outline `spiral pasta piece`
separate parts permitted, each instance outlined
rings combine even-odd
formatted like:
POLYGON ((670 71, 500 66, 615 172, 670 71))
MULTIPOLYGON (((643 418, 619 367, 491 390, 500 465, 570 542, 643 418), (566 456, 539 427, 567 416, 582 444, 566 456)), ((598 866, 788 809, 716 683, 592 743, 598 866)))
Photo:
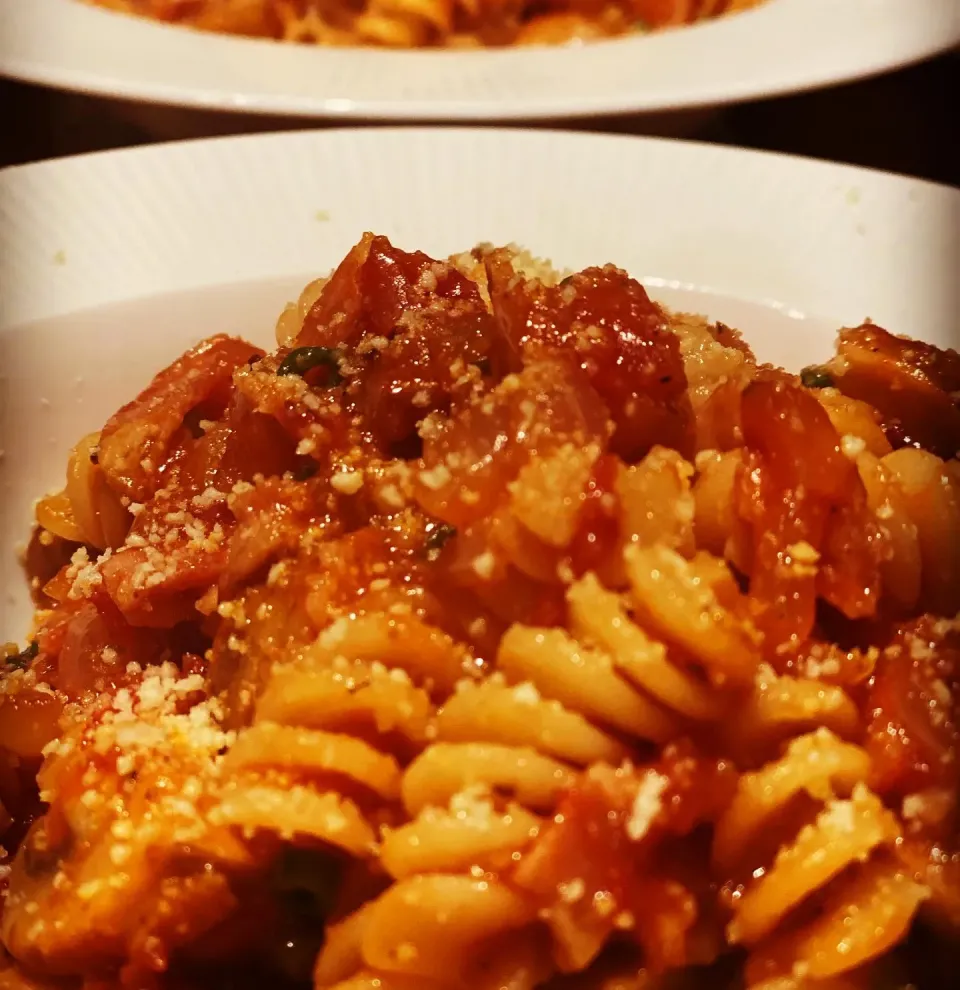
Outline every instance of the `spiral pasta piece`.
POLYGON ((611 655, 617 670, 666 707, 686 717, 701 720, 713 720, 721 715, 722 707, 715 693, 705 682, 671 661, 665 646, 649 637, 637 623, 631 621, 619 596, 601 587, 593 575, 589 574, 567 591, 571 627, 580 638, 597 644, 611 655))
POLYGON ((902 608, 912 608, 922 599, 932 611, 947 615, 954 615, 960 607, 960 474, 955 461, 945 462, 931 452, 912 448, 902 448, 878 458, 866 451, 858 456, 858 468, 868 494, 868 504, 876 516, 887 542, 888 550, 882 573, 885 592, 902 608))
POLYGON ((736 488, 745 462, 742 449, 723 452, 712 450, 701 451, 696 460, 697 475, 692 488, 695 508, 694 531, 697 546, 735 564, 741 563, 742 553, 739 543, 746 538, 743 532, 743 525, 736 510, 736 488))
POLYGON ((221 803, 219 815, 233 826, 278 832, 283 838, 308 837, 321 840, 359 856, 373 855, 377 848, 377 825, 381 814, 396 806, 401 796, 401 767, 391 748, 399 742, 409 752, 416 752, 434 735, 432 702, 425 688, 416 686, 410 675, 433 690, 464 674, 465 654, 449 638, 412 618, 398 619, 375 613, 336 621, 296 660, 276 666, 255 706, 252 724, 242 730, 224 762, 226 771, 234 776, 221 803))
POLYGON ((630 546, 624 555, 636 611, 652 630, 682 648, 701 665, 712 682, 719 685, 749 683, 754 677, 759 661, 758 636, 747 617, 736 613, 741 598, 732 574, 724 562, 702 550, 689 562, 667 547, 656 545, 648 548, 630 546))
POLYGON ((287 304, 278 318, 275 329, 275 338, 279 347, 291 346, 299 333, 306 317, 312 307, 320 297, 328 281, 328 277, 322 277, 313 280, 307 284, 301 292, 296 302, 287 304))
POLYGON ((922 888, 885 863, 882 850, 892 848, 901 834, 898 821, 862 783, 869 770, 869 758, 862 748, 843 742, 824 728, 792 741, 782 758, 742 777, 734 800, 717 825, 712 853, 719 872, 726 875, 748 866, 753 876, 735 903, 727 934, 731 943, 750 947, 754 953, 753 970, 763 972, 766 958, 778 959, 788 975, 794 963, 819 966, 818 975, 835 976, 879 955, 901 938, 924 894, 922 888), (792 836, 782 835, 783 822, 802 794, 821 806, 815 817, 792 836), (771 864, 751 863, 752 849, 759 834, 783 836, 771 864), (859 941, 835 940, 851 910, 872 917, 878 924, 858 927, 859 941), (824 892, 826 899, 814 921, 783 927, 800 905, 824 892))
MULTIPOLYGON (((540 742, 558 752, 545 721, 563 719, 573 738, 610 760, 618 751, 611 732, 657 742, 676 735, 681 720, 714 721, 722 716, 725 703, 709 679, 724 681, 732 669, 738 679, 758 663, 753 641, 718 598, 715 588, 731 603, 737 594, 724 564, 703 554, 689 562, 665 545, 630 544, 624 554, 631 594, 625 598, 604 587, 591 573, 570 585, 566 593, 570 631, 513 626, 502 637, 497 660, 498 669, 514 687, 512 697, 493 686, 499 700, 510 707, 527 704, 533 717, 521 730, 528 742, 537 723, 548 736, 540 742), (702 633, 680 615, 687 619, 698 613, 702 618, 702 633), (726 650, 737 649, 735 657, 715 646, 719 630, 726 650), (696 613, 688 606, 695 597, 696 613), (646 631, 651 628, 660 638, 654 638, 646 631)), ((468 700, 452 699, 456 717, 467 710, 468 700)), ((462 733, 477 730, 462 728, 452 715, 440 718, 462 733)), ((568 752, 565 757, 577 761, 576 753, 568 752)))
POLYGON ((475 962, 475 950, 487 940, 529 924, 536 918, 532 904, 496 879, 480 879, 465 875, 433 874, 410 877, 393 885, 382 895, 331 931, 313 974, 317 988, 339 986, 347 978, 364 980, 363 976, 349 971, 359 964, 378 972, 434 981, 441 987, 467 985, 467 975, 475 962))
POLYGON ((893 861, 873 860, 856 868, 847 882, 831 890, 821 903, 817 917, 800 930, 773 939, 751 962, 748 972, 768 969, 780 959, 802 960, 802 970, 809 979, 817 981, 841 976, 880 957, 904 938, 920 906, 930 895, 929 889, 919 883, 893 861))
POLYGON ((864 725, 856 703, 843 688, 816 678, 779 675, 768 665, 762 664, 758 669, 752 689, 740 702, 736 719, 723 726, 723 734, 731 750, 745 766, 756 765, 758 757, 762 760, 771 747, 790 737, 822 727, 845 739, 854 738, 864 725))
POLYGON ((463 683, 441 708, 437 718, 437 736, 444 741, 458 743, 487 743, 533 749, 545 755, 577 767, 585 767, 597 762, 617 764, 628 755, 629 749, 615 737, 597 727, 580 713, 566 708, 557 700, 546 700, 530 680, 509 687, 502 674, 498 673, 477 684, 463 683))
POLYGON ((100 550, 119 547, 123 544, 132 518, 110 486, 97 461, 99 433, 91 433, 74 446, 68 458, 66 485, 60 492, 46 496, 37 503, 35 511, 37 522, 46 531, 69 542, 83 543, 100 550))
POLYGON ((545 696, 570 708, 574 708, 611 729, 644 739, 663 742, 674 733, 674 721, 644 694, 631 688, 626 680, 619 675, 609 654, 603 651, 584 646, 562 629, 539 629, 515 626, 503 636, 498 655, 498 667, 514 683, 529 681, 545 696))

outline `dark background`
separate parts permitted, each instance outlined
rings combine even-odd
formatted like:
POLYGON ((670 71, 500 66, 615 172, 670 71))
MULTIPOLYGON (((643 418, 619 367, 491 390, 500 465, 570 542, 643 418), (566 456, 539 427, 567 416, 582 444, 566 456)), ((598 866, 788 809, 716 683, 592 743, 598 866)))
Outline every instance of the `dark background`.
MULTIPOLYGON (((802 95, 748 103, 718 111, 689 115, 682 123, 685 137, 828 159, 903 173, 960 187, 960 53, 955 52, 929 62, 868 81, 802 95)), ((26 163, 50 157, 142 144, 162 138, 191 137, 251 128, 250 123, 239 118, 188 113, 175 116, 164 110, 152 112, 156 120, 148 126, 138 116, 139 108, 0 80, 0 107, 3 111, 3 136, 0 145, 0 166, 26 163)), ((598 118, 537 125, 623 132, 641 132, 658 126, 649 120, 641 124, 634 118, 598 118)), ((311 127, 306 121, 261 121, 259 127, 311 127)))

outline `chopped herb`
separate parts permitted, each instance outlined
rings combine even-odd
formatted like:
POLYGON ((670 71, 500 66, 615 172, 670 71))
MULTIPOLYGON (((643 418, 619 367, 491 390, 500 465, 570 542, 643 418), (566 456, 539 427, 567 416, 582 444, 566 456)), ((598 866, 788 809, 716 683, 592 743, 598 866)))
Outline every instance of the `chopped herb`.
POLYGON ((38 643, 34 640, 18 654, 11 656, 6 659, 6 663, 9 668, 24 670, 28 668, 31 662, 38 654, 39 650, 38 643))
POLYGON ((297 375, 302 377, 308 372, 319 367, 327 367, 329 374, 327 384, 331 386, 339 384, 342 380, 339 370, 339 352, 331 348, 316 346, 298 347, 289 352, 277 368, 277 375, 297 375))
POLYGON ((803 385, 808 388, 827 388, 834 386, 834 381, 831 375, 823 368, 819 366, 809 366, 801 371, 800 378, 803 385))
POLYGON ((446 523, 435 523, 429 525, 424 547, 428 560, 436 560, 441 550, 452 537, 456 535, 456 528, 446 523))

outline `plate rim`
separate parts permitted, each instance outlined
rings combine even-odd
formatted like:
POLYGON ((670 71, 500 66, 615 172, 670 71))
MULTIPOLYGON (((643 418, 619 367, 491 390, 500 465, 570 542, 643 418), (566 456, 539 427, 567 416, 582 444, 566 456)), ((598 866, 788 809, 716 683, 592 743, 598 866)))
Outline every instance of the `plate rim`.
POLYGON ((316 140, 322 143, 328 136, 370 134, 392 137, 449 134, 495 136, 499 139, 535 140, 537 136, 588 143, 641 145, 684 150, 678 154, 691 154, 701 148, 724 157, 775 160, 849 176, 866 175, 941 192, 960 200, 960 188, 946 183, 902 172, 793 152, 743 146, 696 138, 624 133, 612 131, 586 131, 564 125, 564 121, 548 122, 544 127, 524 128, 508 125, 488 126, 475 122, 440 124, 429 122, 409 124, 380 120, 367 126, 355 126, 352 121, 339 121, 328 127, 318 128, 303 126, 277 131, 219 134, 202 137, 191 137, 80 152, 0 167, 0 194, 6 176, 16 173, 52 171, 73 163, 156 157, 163 157, 171 151, 207 147, 316 140))
MULTIPOLYGON (((33 323, 127 301, 290 274, 294 269, 281 266, 275 246, 265 252, 263 267, 244 268, 248 260, 226 248, 227 258, 184 268, 178 260, 171 270, 125 273, 122 290, 97 266, 111 266, 111 251, 127 250, 122 238, 142 237, 142 228, 126 216, 119 225, 109 218, 117 191, 129 201, 134 189, 142 208, 147 198, 179 177, 192 175, 197 166, 241 161, 240 167, 280 159, 292 161, 292 175, 333 149, 368 156, 371 148, 394 150, 402 161, 409 152, 405 175, 422 155, 471 162, 466 152, 496 154, 509 165, 532 153, 545 162, 553 161, 556 143, 578 151, 567 156, 588 161, 592 178, 596 160, 617 160, 616 150, 630 148, 628 167, 649 162, 654 172, 684 167, 688 173, 723 171, 728 176, 706 183, 704 193, 726 185, 736 195, 753 196, 753 184, 766 182, 767 194, 783 199, 778 189, 793 187, 845 198, 849 212, 835 199, 819 213, 851 228, 854 212, 868 224, 896 222, 897 214, 933 218, 935 236, 960 258, 960 223, 955 231, 939 219, 945 215, 960 217, 960 189, 923 179, 800 156, 691 141, 546 128, 529 130, 467 126, 393 126, 365 128, 337 127, 181 141, 85 154, 12 167, 0 171, 0 213, 7 219, 0 231, 0 334, 33 323), (92 195, 102 200, 81 203, 81 219, 114 228, 104 244, 84 227, 79 238, 64 234, 62 222, 51 220, 51 209, 71 207, 92 195), (81 263, 96 272, 97 286, 78 282, 76 245, 82 250, 81 263), (71 269, 59 269, 54 254, 65 244, 71 252, 71 269), (867 212, 850 197, 851 190, 866 197, 867 212), (102 207, 107 194, 107 216, 90 214, 102 207), (746 172, 752 177, 745 187, 739 177, 746 172), (218 275, 221 260, 229 277, 218 275), (49 291, 38 304, 32 296, 49 291)), ((739 294, 767 305, 799 305, 814 315, 819 310, 749 274, 723 277, 758 285, 756 289, 733 290, 686 272, 687 254, 682 263, 656 261, 661 270, 637 271, 611 247, 610 256, 589 263, 625 263, 638 278, 666 279, 665 284, 697 286, 701 291, 739 294)), ((916 248, 901 248, 884 235, 879 257, 888 267, 891 258, 910 267, 922 261, 916 248)), ((294 214, 283 214, 284 222, 309 223, 316 230, 315 210, 297 189, 293 194, 294 214)), ((884 288, 885 305, 904 308, 911 291, 884 288)), ((547 174, 547 201, 561 186, 565 165, 547 174)), ((183 194, 187 205, 206 199, 205 184, 189 186, 183 194)), ((960 284, 944 282, 940 282, 960 313, 960 284)), ((227 208, 219 200, 214 206, 214 225, 225 225, 227 208)), ((285 197, 268 190, 265 208, 273 212, 285 197)), ((224 184, 223 196, 235 196, 238 179, 236 171, 224 184)), ((551 251, 546 223, 543 243, 527 243, 532 250, 551 251)), ((839 282, 825 294, 844 300, 848 289, 839 282)), ((316 181, 327 184, 338 172, 321 168, 316 181)), ((797 203, 783 203, 784 217, 799 216, 797 203)), ((384 231, 396 222, 389 217, 390 206, 381 207, 384 231)), ((269 179, 264 189, 277 184, 268 169, 253 184, 269 179)), ((161 245, 170 241, 169 228, 158 238, 161 245)), ((393 195, 393 178, 386 178, 386 189, 393 195)), ((340 219, 334 215, 334 230, 343 228, 340 219)), ((517 229, 515 240, 531 237, 517 229)), ((353 220, 349 235, 360 235, 353 220)), ((257 223, 257 212, 251 211, 250 225, 257 223)), ((482 225, 472 241, 483 239, 482 225)), ((307 274, 311 267, 304 265, 296 272, 307 274)), ((834 317, 850 304, 841 302, 834 317)), ((784 230, 774 230, 774 237, 783 238, 784 230)))
POLYGON ((777 0, 732 16, 639 39, 625 37, 578 47, 450 51, 442 50, 393 51, 285 46, 268 41, 202 33, 92 7, 74 0, 0 0, 0 74, 43 86, 132 102, 222 113, 324 120, 417 121, 558 120, 587 116, 671 112, 727 105, 748 99, 787 95, 867 78, 935 56, 960 44, 960 5, 953 0, 910 0, 908 14, 903 0, 842 0, 843 7, 829 9, 839 0, 777 0), (153 73, 152 59, 169 65, 202 48, 211 61, 238 59, 257 51, 259 63, 290 64, 321 66, 316 90, 270 91, 268 84, 204 79, 204 68, 193 63, 196 82, 117 76, 125 38, 161 50, 142 63, 153 73), (325 86, 336 86, 336 72, 373 61, 391 71, 393 84, 413 67, 428 95, 336 96, 319 92, 325 86), (826 12, 839 19, 838 32, 851 29, 867 13, 873 18, 858 44, 835 47, 825 63, 796 57, 796 46, 776 32, 801 29, 814 38, 826 12), (731 41, 755 57, 774 41, 782 50, 764 53, 760 72, 731 73, 715 87, 715 79, 682 77, 731 41), (638 45, 657 45, 667 59, 679 54, 686 63, 665 62, 673 81, 642 80, 630 89, 630 60, 638 45), (566 81, 579 73, 580 84, 594 77, 605 61, 616 63, 617 79, 628 79, 626 90, 580 93, 566 81), (449 67, 453 59, 481 81, 463 95, 447 95, 439 82, 452 79, 449 67), (52 43, 73 65, 44 61, 43 50, 52 43), (498 72, 507 81, 498 93, 485 92, 498 72), (862 39, 872 31, 877 51, 862 39), (105 69, 98 59, 120 57, 105 69), (751 42, 751 30, 759 31, 759 41, 751 42), (909 37, 898 29, 915 29, 909 37), (92 38, 89 30, 104 29, 92 38))

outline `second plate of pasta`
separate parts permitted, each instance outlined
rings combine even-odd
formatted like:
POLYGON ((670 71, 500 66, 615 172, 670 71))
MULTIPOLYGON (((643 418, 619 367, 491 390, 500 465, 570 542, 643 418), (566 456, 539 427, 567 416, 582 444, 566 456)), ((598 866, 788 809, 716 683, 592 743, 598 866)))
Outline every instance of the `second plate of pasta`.
POLYGON ((606 2, 504 3, 479 0, 369 0, 341 4, 286 0, 207 0, 189 3, 143 0, 0 0, 0 72, 35 82, 126 99, 213 110, 282 116, 429 119, 545 118, 604 113, 649 112, 714 105, 819 86, 876 73, 944 50, 960 41, 960 7, 952 0, 708 0, 610 0, 606 2))

